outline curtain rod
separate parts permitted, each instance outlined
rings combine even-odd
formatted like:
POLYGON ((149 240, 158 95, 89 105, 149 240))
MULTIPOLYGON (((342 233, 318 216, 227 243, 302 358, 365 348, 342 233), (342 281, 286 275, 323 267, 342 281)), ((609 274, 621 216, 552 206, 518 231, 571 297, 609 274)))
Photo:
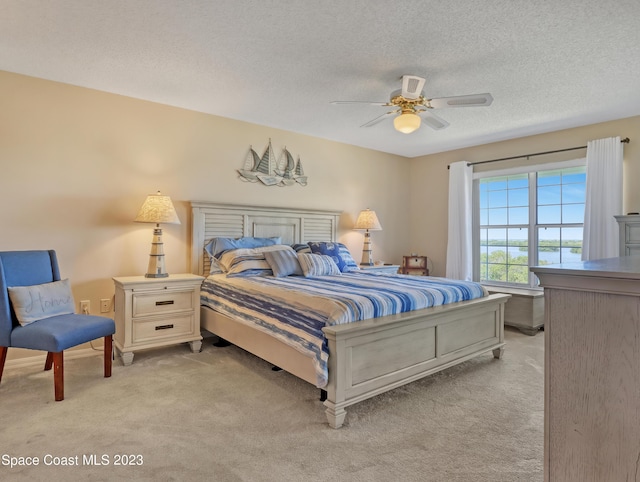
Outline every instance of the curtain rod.
MULTIPOLYGON (((535 156, 550 154, 569 151, 583 149, 587 148, 586 144, 585 146, 581 146, 563 149, 548 151, 516 156, 482 161, 470 163, 466 164, 470 166, 501 161, 532 157, 535 156)), ((629 143, 630 141, 629 137, 625 137, 627 138, 621 139, 621 143, 629 143)))

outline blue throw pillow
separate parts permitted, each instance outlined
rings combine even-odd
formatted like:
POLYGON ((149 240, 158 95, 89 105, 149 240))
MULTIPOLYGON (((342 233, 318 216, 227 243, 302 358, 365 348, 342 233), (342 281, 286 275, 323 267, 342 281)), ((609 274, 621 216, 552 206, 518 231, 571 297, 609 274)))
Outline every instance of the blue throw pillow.
POLYGON ((331 242, 309 242, 308 245, 310 246, 312 254, 320 254, 328 256, 332 259, 342 273, 344 265, 340 256, 339 249, 337 243, 331 242))
POLYGON ((347 272, 357 270, 361 269, 360 268, 345 245, 341 243, 337 243, 339 248, 339 254, 345 266, 342 270, 342 272, 347 272))
POLYGON ((309 242, 308 244, 312 253, 330 256, 342 273, 343 272, 347 272, 359 269, 358 265, 356 264, 347 248, 344 244, 336 242, 309 242))

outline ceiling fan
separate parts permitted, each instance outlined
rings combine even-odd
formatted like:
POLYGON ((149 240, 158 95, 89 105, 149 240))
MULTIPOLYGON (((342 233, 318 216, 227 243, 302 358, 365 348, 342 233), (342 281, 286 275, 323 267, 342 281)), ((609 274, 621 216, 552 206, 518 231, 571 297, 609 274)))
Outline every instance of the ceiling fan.
POLYGON ((412 133, 419 128, 422 122, 436 130, 444 129, 449 126, 448 122, 432 112, 431 110, 452 107, 489 106, 494 98, 488 93, 436 98, 426 98, 422 90, 426 79, 416 76, 405 74, 402 78, 402 88, 391 93, 389 102, 345 101, 333 101, 332 104, 365 104, 390 107, 396 107, 397 109, 387 112, 362 125, 361 127, 370 127, 380 122, 390 116, 396 115, 394 122, 395 129, 406 134, 412 133))

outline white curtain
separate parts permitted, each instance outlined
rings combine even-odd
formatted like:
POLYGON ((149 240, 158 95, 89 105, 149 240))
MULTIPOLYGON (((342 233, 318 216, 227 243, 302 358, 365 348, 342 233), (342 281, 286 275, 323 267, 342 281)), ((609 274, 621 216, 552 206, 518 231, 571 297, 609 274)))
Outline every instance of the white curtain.
POLYGON ((473 273, 472 260, 472 182, 473 168, 465 161, 451 164, 449 170, 448 231, 448 238, 446 268, 446 278, 466 280, 472 280, 473 273))
POLYGON ((585 212, 582 256, 583 260, 599 259, 619 256, 619 228, 614 216, 622 214, 623 164, 623 148, 619 137, 590 141, 587 145, 586 163, 587 167, 585 212))

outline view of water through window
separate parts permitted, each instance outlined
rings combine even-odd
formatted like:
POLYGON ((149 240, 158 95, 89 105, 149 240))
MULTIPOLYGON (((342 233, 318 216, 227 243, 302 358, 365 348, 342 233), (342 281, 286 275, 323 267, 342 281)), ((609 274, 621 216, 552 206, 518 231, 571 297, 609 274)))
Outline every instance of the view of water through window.
POLYGON ((477 181, 478 197, 479 243, 477 247, 480 281, 497 282, 524 285, 533 284, 529 271, 529 266, 580 261, 582 247, 586 176, 586 167, 576 167, 519 174, 508 176, 482 178, 477 181))

